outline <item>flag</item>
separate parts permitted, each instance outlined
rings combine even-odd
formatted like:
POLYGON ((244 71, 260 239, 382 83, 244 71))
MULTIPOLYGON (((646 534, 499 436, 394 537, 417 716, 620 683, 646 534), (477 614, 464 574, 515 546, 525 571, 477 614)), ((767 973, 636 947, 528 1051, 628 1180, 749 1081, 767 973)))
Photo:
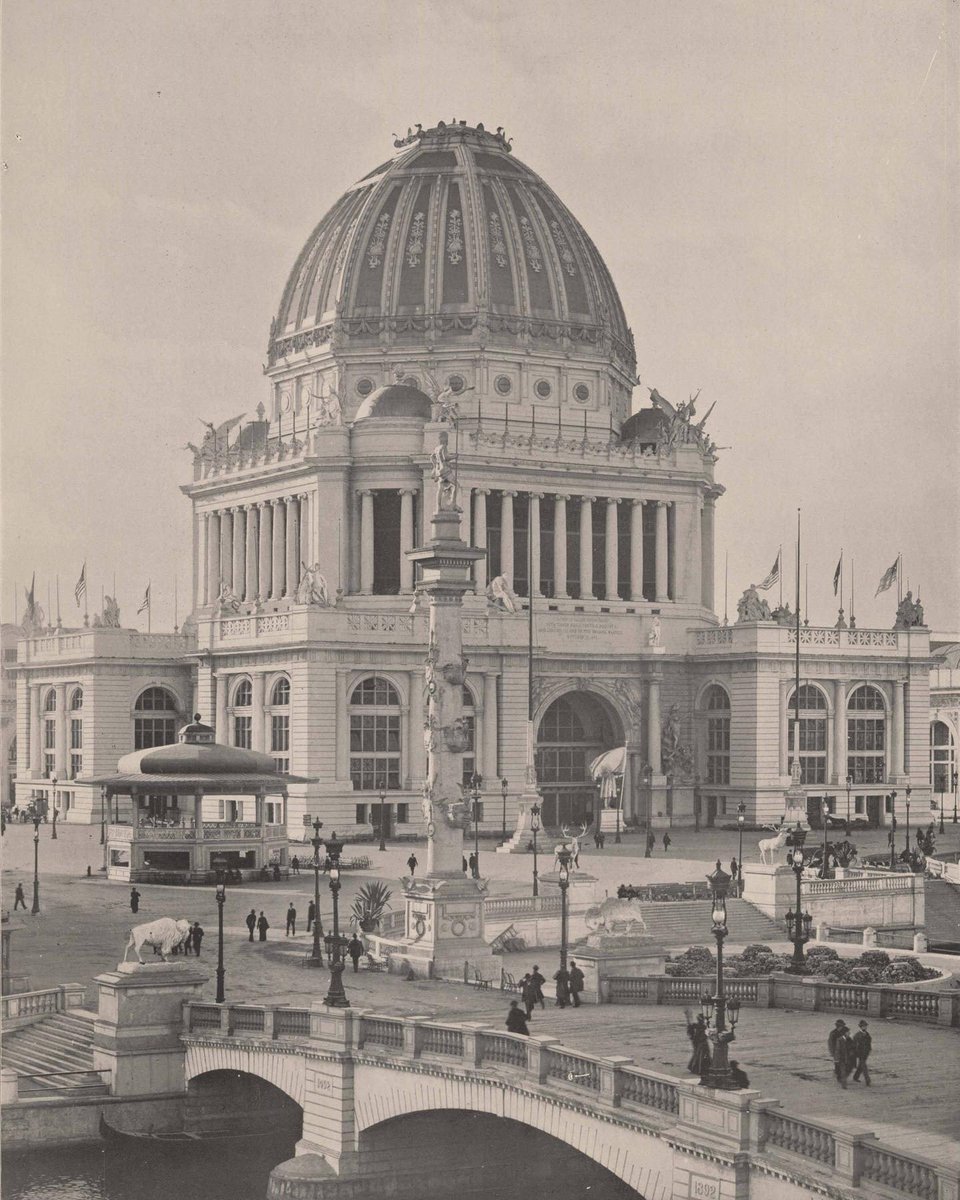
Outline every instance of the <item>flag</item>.
POLYGON ((81 600, 86 594, 86 565, 84 561, 79 578, 75 586, 75 597, 77 606, 79 607, 81 600))
POLYGON ((145 592, 143 600, 137 611, 138 615, 150 609, 151 605, 151 598, 150 594, 151 588, 148 582, 145 592))
POLYGON ((761 583, 757 585, 760 590, 767 590, 780 579, 781 554, 779 550, 775 561, 770 571, 766 577, 761 583))
POLYGON ((841 555, 834 573, 833 580, 833 587, 834 595, 837 595, 842 569, 842 553, 841 555))
POLYGON ((881 593, 889 589, 898 576, 899 564, 899 555, 896 561, 889 567, 883 575, 878 585, 875 593, 875 597, 881 593))

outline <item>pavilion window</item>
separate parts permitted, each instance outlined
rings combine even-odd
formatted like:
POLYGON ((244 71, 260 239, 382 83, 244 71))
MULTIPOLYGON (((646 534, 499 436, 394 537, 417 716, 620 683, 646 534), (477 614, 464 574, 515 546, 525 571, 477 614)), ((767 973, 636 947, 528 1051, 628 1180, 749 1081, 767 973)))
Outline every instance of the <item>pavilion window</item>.
POLYGON ((233 743, 237 748, 252 749, 252 733, 253 713, 241 711, 252 707, 252 681, 248 678, 243 678, 236 685, 233 696, 233 743))
POLYGON ((540 501, 540 572, 539 587, 543 596, 553 597, 555 593, 554 545, 553 538, 556 504, 555 498, 546 497, 540 501))
POLYGON ((932 792, 941 796, 952 791, 952 775, 956 767, 955 745, 952 733, 948 725, 942 721, 934 721, 930 728, 930 779, 932 792))
POLYGON ((271 801, 269 800, 265 802, 265 823, 268 825, 282 825, 284 820, 284 806, 282 800, 277 800, 271 801))
POLYGON ((51 687, 46 694, 44 704, 44 712, 56 712, 56 691, 51 687))
POLYGON ((401 499, 396 489, 373 491, 374 527, 374 562, 373 593, 381 595, 392 595, 400 593, 400 519, 401 499))
POLYGON ((643 504, 642 523, 643 562, 642 591, 644 599, 652 601, 656 596, 656 505, 648 503, 643 504))
POLYGON ((708 690, 705 698, 707 714, 706 731, 706 779, 708 783, 724 785, 730 783, 730 702, 726 691, 718 685, 712 685, 708 690))
POLYGON ((290 720, 289 709, 291 693, 290 680, 284 676, 278 679, 272 689, 270 696, 270 752, 280 773, 289 773, 290 767, 289 749, 290 745, 290 720))
POLYGON ((631 547, 631 510, 632 506, 628 501, 617 505, 618 576, 618 597, 624 599, 630 599, 631 547))
POLYGON ((353 789, 359 791, 400 790, 401 744, 401 720, 399 694, 389 681, 376 676, 366 678, 354 688, 350 700, 350 772, 353 789))
POLYGON ((469 688, 464 684, 462 691, 463 716, 468 740, 462 761, 463 765, 463 783, 467 787, 476 770, 475 743, 475 717, 473 696, 469 688))
POLYGON ((593 503, 591 516, 592 522, 592 541, 593 583, 595 595, 601 595, 605 599, 610 600, 616 597, 606 596, 605 587, 606 535, 606 498, 598 497, 593 503))
POLYGON ((499 492, 491 492, 486 498, 487 540, 486 548, 487 554, 487 575, 489 579, 495 578, 501 574, 501 525, 502 499, 499 492))
POLYGON ((70 722, 70 778, 75 779, 82 774, 83 725, 82 718, 72 718, 70 722))
POLYGON ((396 806, 396 824, 405 824, 409 823, 409 807, 407 803, 398 803, 396 806))
POLYGON ((852 777, 854 784, 873 784, 883 782, 885 777, 886 726, 885 709, 882 696, 877 689, 868 685, 863 685, 854 691, 848 700, 847 739, 847 775, 852 777))
POLYGON ((159 687, 149 687, 139 696, 135 704, 134 727, 134 748, 137 750, 173 744, 176 740, 177 706, 175 698, 167 689, 159 687))
POLYGON ((825 784, 826 780, 827 704, 823 693, 815 686, 807 684, 800 687, 799 692, 800 721, 794 720, 795 710, 793 696, 788 697, 789 730, 788 735, 788 770, 792 770, 795 752, 800 760, 800 782, 804 785, 825 784))
POLYGON ((577 498, 573 498, 567 502, 567 588, 569 596, 573 598, 580 598, 581 594, 580 583, 580 561, 579 557, 580 539, 580 511, 581 501, 577 498))
POLYGON ((514 546, 514 574, 513 587, 516 594, 522 596, 530 596, 529 575, 529 551, 528 547, 529 519, 529 494, 519 492, 514 498, 513 504, 514 524, 513 534, 514 546))

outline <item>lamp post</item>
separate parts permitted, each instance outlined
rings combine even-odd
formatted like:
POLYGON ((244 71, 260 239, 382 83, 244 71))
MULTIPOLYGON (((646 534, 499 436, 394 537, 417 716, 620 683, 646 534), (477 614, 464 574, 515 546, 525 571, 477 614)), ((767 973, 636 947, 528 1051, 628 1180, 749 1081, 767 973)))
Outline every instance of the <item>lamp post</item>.
POLYGON ((952 785, 954 796, 953 819, 953 823, 956 824, 958 820, 958 789, 960 789, 960 772, 954 770, 952 774, 952 785))
POLYGON ((557 852, 559 863, 558 880, 561 896, 561 930, 560 967, 561 971, 566 971, 567 965, 568 922, 567 907, 567 893, 569 885, 569 872, 572 853, 568 847, 561 847, 557 852))
POLYGON ((794 949, 790 965, 786 969, 790 974, 806 974, 807 970, 803 948, 810 936, 811 914, 802 911, 801 888, 801 881, 804 869, 803 832, 798 820, 793 836, 794 843, 790 856, 791 860, 790 864, 796 876, 796 909, 788 911, 786 915, 787 939, 793 942, 794 949))
POLYGON ((828 821, 829 809, 827 797, 823 796, 821 799, 821 817, 823 828, 823 838, 822 861, 820 875, 821 879, 827 879, 828 861, 828 842, 827 838, 828 830, 828 821))
POLYGON ((850 809, 851 791, 853 781, 853 777, 849 773, 846 779, 847 805, 846 814, 845 837, 849 838, 850 834, 851 808, 850 809))
POLYGON ((616 800, 616 815, 615 844, 622 844, 621 831, 621 815, 622 797, 624 782, 624 775, 620 775, 617 787, 616 800))
POLYGON ((741 897, 743 893, 742 870, 742 847, 746 808, 745 804, 742 800, 738 803, 737 814, 738 837, 737 874, 737 895, 741 897))
POLYGON ((57 791, 58 777, 54 775, 51 781, 52 793, 51 816, 52 831, 51 836, 51 840, 58 840, 56 825, 57 819, 57 791))
POLYGON ((213 863, 216 875, 216 901, 218 909, 218 955, 216 973, 216 1003, 221 1004, 225 1002, 224 982, 225 978, 224 957, 224 909, 226 898, 224 860, 218 856, 213 863))
POLYGON ((314 837, 310 840, 314 850, 313 866, 315 877, 313 942, 311 955, 306 961, 310 967, 319 968, 323 966, 323 958, 321 946, 320 892, 319 884, 320 872, 320 847, 322 843, 319 833, 324 823, 317 818, 313 823, 314 837))
POLYGON ((472 815, 474 823, 474 851, 476 878, 480 878, 479 849, 479 835, 480 801, 482 781, 482 776, 475 772, 471 778, 472 815))
POLYGON ((905 801, 906 823, 905 831, 906 839, 906 861, 910 863, 910 806, 911 800, 910 800, 912 789, 908 784, 905 791, 905 801))
POLYGON ((894 789, 889 795, 891 806, 890 848, 890 869, 894 870, 896 866, 896 859, 895 838, 897 827, 897 822, 895 810, 895 806, 897 793, 894 789))
POLYGON ((502 844, 507 842, 506 807, 508 784, 507 779, 504 776, 500 781, 502 797, 502 844))
POLYGON ((942 788, 940 792, 939 811, 939 831, 941 835, 945 833, 944 820, 944 796, 942 788))
POLYGON ((540 816, 541 810, 539 804, 534 804, 531 808, 531 829, 533 837, 533 896, 538 898, 539 892, 538 869, 538 845, 537 841, 538 833, 541 827, 540 820, 540 816))
POLYGON ((332 897, 333 919, 333 932, 329 935, 330 947, 330 984, 324 1003, 329 1006, 341 1008, 350 1007, 350 1003, 344 991, 343 978, 342 938, 339 932, 338 896, 341 885, 340 880, 340 860, 343 844, 334 832, 326 844, 328 860, 329 884, 332 897))
POLYGON ((104 846, 106 842, 105 833, 106 815, 105 811, 106 801, 106 787, 102 785, 100 790, 101 806, 100 837, 100 844, 104 846))
POLYGON ((386 851, 385 836, 385 829, 386 825, 385 818, 385 801, 386 795, 385 788, 381 786, 379 792, 379 799, 380 803, 379 812, 379 842, 378 851, 386 851))
POLYGON ((31 913, 35 915, 41 912, 40 904, 38 862, 39 844, 39 832, 42 818, 35 807, 33 816, 34 834, 34 868, 33 893, 31 913))
POLYGON ((723 943, 728 933, 727 925, 726 900, 731 879, 717 859, 715 871, 707 877, 712 893, 712 931, 717 943, 716 987, 714 996, 704 996, 701 1001, 702 1009, 708 1028, 712 1025, 713 1054, 710 1066, 702 1080, 703 1085, 724 1090, 733 1090, 737 1087, 732 1078, 728 1060, 728 1046, 735 1036, 734 1031, 739 1015, 740 1002, 726 999, 723 975, 723 943), (729 1030, 726 1025, 729 1017, 729 1030))

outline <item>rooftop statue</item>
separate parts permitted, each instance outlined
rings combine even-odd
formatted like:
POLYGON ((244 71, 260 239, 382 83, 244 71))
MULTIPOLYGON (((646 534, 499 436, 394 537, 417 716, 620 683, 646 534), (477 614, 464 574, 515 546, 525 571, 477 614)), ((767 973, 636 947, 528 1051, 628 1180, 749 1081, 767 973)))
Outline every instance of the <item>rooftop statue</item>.
POLYGON ((504 611, 515 613, 519 608, 516 595, 512 589, 510 582, 505 576, 499 575, 492 579, 486 588, 486 596, 489 604, 504 611))
POLYGON ((297 604, 313 605, 327 608, 331 604, 326 581, 320 570, 320 565, 318 561, 311 566, 301 563, 301 577, 296 596, 297 604))
POLYGON ((788 603, 779 606, 771 612, 771 617, 779 625, 787 627, 793 627, 795 623, 795 616, 792 612, 788 603))
POLYGON ((453 468, 448 451, 448 435, 443 431, 437 445, 431 455, 432 475, 437 487, 435 512, 455 510, 458 490, 453 468))
POLYGON ((662 415, 665 430, 663 440, 664 447, 669 449, 679 444, 690 444, 698 446, 704 453, 711 454, 716 448, 705 432, 704 427, 716 404, 712 404, 706 414, 696 425, 691 424, 697 410, 696 405, 701 390, 690 396, 688 402, 683 402, 676 408, 658 392, 656 388, 649 389, 652 402, 662 415))
POLYGON ((908 590, 905 597, 898 605, 894 628, 901 629, 920 627, 925 627, 923 607, 918 597, 917 601, 913 601, 912 591, 908 590))
POLYGON ((767 602, 759 596, 756 585, 752 583, 744 592, 738 603, 738 623, 762 621, 769 621, 774 619, 767 602))
POLYGON ((119 606, 115 598, 105 595, 103 612, 94 616, 92 623, 93 627, 100 628, 120 628, 120 615, 119 606))

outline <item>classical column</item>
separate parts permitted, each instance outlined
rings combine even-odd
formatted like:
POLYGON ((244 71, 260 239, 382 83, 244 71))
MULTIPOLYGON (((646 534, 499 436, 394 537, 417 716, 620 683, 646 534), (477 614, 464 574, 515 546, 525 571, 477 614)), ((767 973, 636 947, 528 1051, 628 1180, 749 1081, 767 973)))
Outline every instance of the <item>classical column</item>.
MULTIPOLYGON (((481 488, 476 490, 476 510, 474 516, 474 546, 487 550, 487 521, 486 500, 490 489, 481 488)), ((487 585, 487 556, 476 561, 474 569, 476 590, 481 593, 487 585)))
POLYGON ((593 552, 592 507, 594 497, 588 496, 582 496, 580 510, 580 546, 579 550, 580 566, 580 599, 593 598, 593 552))
POLYGON ((413 562, 407 557, 407 551, 414 549, 413 506, 413 500, 414 492, 410 489, 400 489, 400 589, 402 593, 409 593, 413 591, 414 568, 413 562))
POLYGON ((660 679, 650 679, 648 683, 647 720, 648 758, 653 776, 662 775, 661 744, 660 685, 660 679))
POLYGON ((336 778, 342 782, 350 779, 350 764, 348 694, 347 687, 348 669, 336 669, 336 711, 335 715, 336 727, 336 778))
POLYGON ((403 731, 400 744, 400 755, 399 772, 401 787, 405 790, 409 790, 411 785, 411 754, 413 727, 412 722, 413 706, 408 703, 400 703, 400 724, 403 731))
POLYGON ((245 507, 246 541, 246 566, 244 599, 249 602, 255 602, 258 594, 258 571, 257 567, 258 535, 257 519, 258 515, 258 506, 252 504, 245 507))
POLYGON ((701 510, 698 497, 694 503, 686 505, 686 526, 684 539, 677 547, 677 559, 683 580, 681 598, 690 604, 699 606, 702 600, 701 510))
POLYGON ((229 744, 227 724, 227 704, 228 676, 219 672, 215 675, 216 695, 215 740, 221 744, 229 744))
POLYGON ((271 503, 267 502, 259 504, 259 516, 258 520, 259 532, 259 550, 258 595, 261 602, 265 602, 270 598, 272 578, 272 538, 273 516, 271 503))
POLYGON ((425 706, 423 700, 424 677, 422 671, 412 671, 407 673, 407 683, 410 700, 407 725, 404 734, 408 741, 408 758, 411 787, 419 788, 426 777, 426 754, 423 735, 423 726, 425 714, 425 706))
POLYGON ((273 511, 272 582, 271 599, 282 599, 286 589, 286 565, 285 550, 286 530, 285 521, 286 511, 284 501, 279 498, 271 501, 273 511))
POLYGON ((846 767, 847 755, 845 685, 842 680, 835 680, 833 684, 834 723, 832 775, 834 783, 838 785, 844 785, 847 773, 846 767))
POLYGON ((655 576, 656 574, 655 597, 657 601, 665 601, 669 599, 668 561, 668 501, 656 501, 655 576))
POLYGON ((605 536, 605 597, 608 601, 618 599, 619 551, 618 540, 618 507, 619 501, 615 498, 607 498, 606 505, 605 536))
POLYGON ((471 540, 472 533, 471 522, 471 501, 472 489, 469 486, 460 488, 460 496, 459 503, 462 511, 460 531, 461 538, 466 545, 470 546, 473 544, 471 540))
POLYGON ((310 497, 308 493, 302 493, 298 496, 299 504, 299 562, 311 567, 316 557, 312 548, 311 527, 312 514, 310 502, 310 497))
POLYGON ((252 690, 251 725, 252 729, 251 744, 251 750, 262 752, 266 750, 265 737, 266 733, 264 715, 265 683, 265 676, 263 672, 253 672, 251 676, 252 690))
POLYGON ((372 490, 364 490, 360 492, 361 498, 361 547, 360 570, 360 593, 365 594, 371 594, 373 590, 374 562, 374 499, 372 490))
POLYGON ((42 761, 42 736, 41 699, 41 688, 37 685, 30 685, 30 729, 29 756, 30 772, 33 777, 38 777, 41 771, 42 761))
POLYGON ((59 780, 64 780, 67 776, 68 751, 67 746, 67 686, 64 682, 56 685, 56 735, 54 760, 55 772, 59 780))
POLYGON ((207 515, 208 524, 207 547, 207 595, 209 604, 215 604, 220 590, 220 528, 221 524, 220 513, 212 512, 207 515))
POLYGON ((540 504, 543 494, 538 492, 533 492, 529 494, 530 509, 528 535, 532 539, 530 551, 531 571, 531 579, 529 583, 529 595, 534 596, 540 596, 541 556, 541 527, 540 504))
POLYGON ((893 688, 892 753, 891 769, 893 776, 901 776, 905 775, 904 764, 904 743, 905 683, 901 681, 894 681, 893 688))
POLYGON ((226 509, 221 512, 220 525, 220 579, 221 585, 233 590, 233 509, 226 509))
POLYGON ((286 585, 285 594, 287 598, 292 599, 296 596, 299 582, 299 525, 298 500, 296 496, 285 496, 286 514, 286 585))
POLYGON ((495 672, 484 672, 482 731, 482 774, 492 787, 498 775, 498 750, 497 739, 498 729, 497 676, 495 672))
POLYGON ((643 599, 643 501, 635 498, 631 503, 630 526, 630 599, 636 601, 643 599))
POLYGON ((555 498, 553 543, 554 573, 554 597, 564 598, 568 597, 567 580, 567 501, 570 497, 565 494, 557 494, 555 498))
POLYGON ((514 512, 513 499, 517 492, 513 491, 502 491, 501 521, 501 554, 500 571, 509 583, 511 587, 515 587, 514 562, 514 512))
POLYGON ((709 495, 705 498, 701 516, 701 604, 713 612, 715 600, 715 500, 709 495))
POLYGON ((197 593, 195 603, 197 607, 202 607, 209 603, 208 588, 209 577, 208 564, 208 514, 200 513, 197 516, 197 541, 194 565, 195 569, 194 577, 196 582, 197 593))
POLYGON ((243 597, 245 588, 245 545, 246 529, 245 512, 242 506, 234 506, 233 511, 233 590, 239 597, 243 597))
POLYGON ((779 775, 784 776, 789 775, 789 724, 788 703, 791 685, 791 681, 787 679, 780 679, 779 684, 779 775))

